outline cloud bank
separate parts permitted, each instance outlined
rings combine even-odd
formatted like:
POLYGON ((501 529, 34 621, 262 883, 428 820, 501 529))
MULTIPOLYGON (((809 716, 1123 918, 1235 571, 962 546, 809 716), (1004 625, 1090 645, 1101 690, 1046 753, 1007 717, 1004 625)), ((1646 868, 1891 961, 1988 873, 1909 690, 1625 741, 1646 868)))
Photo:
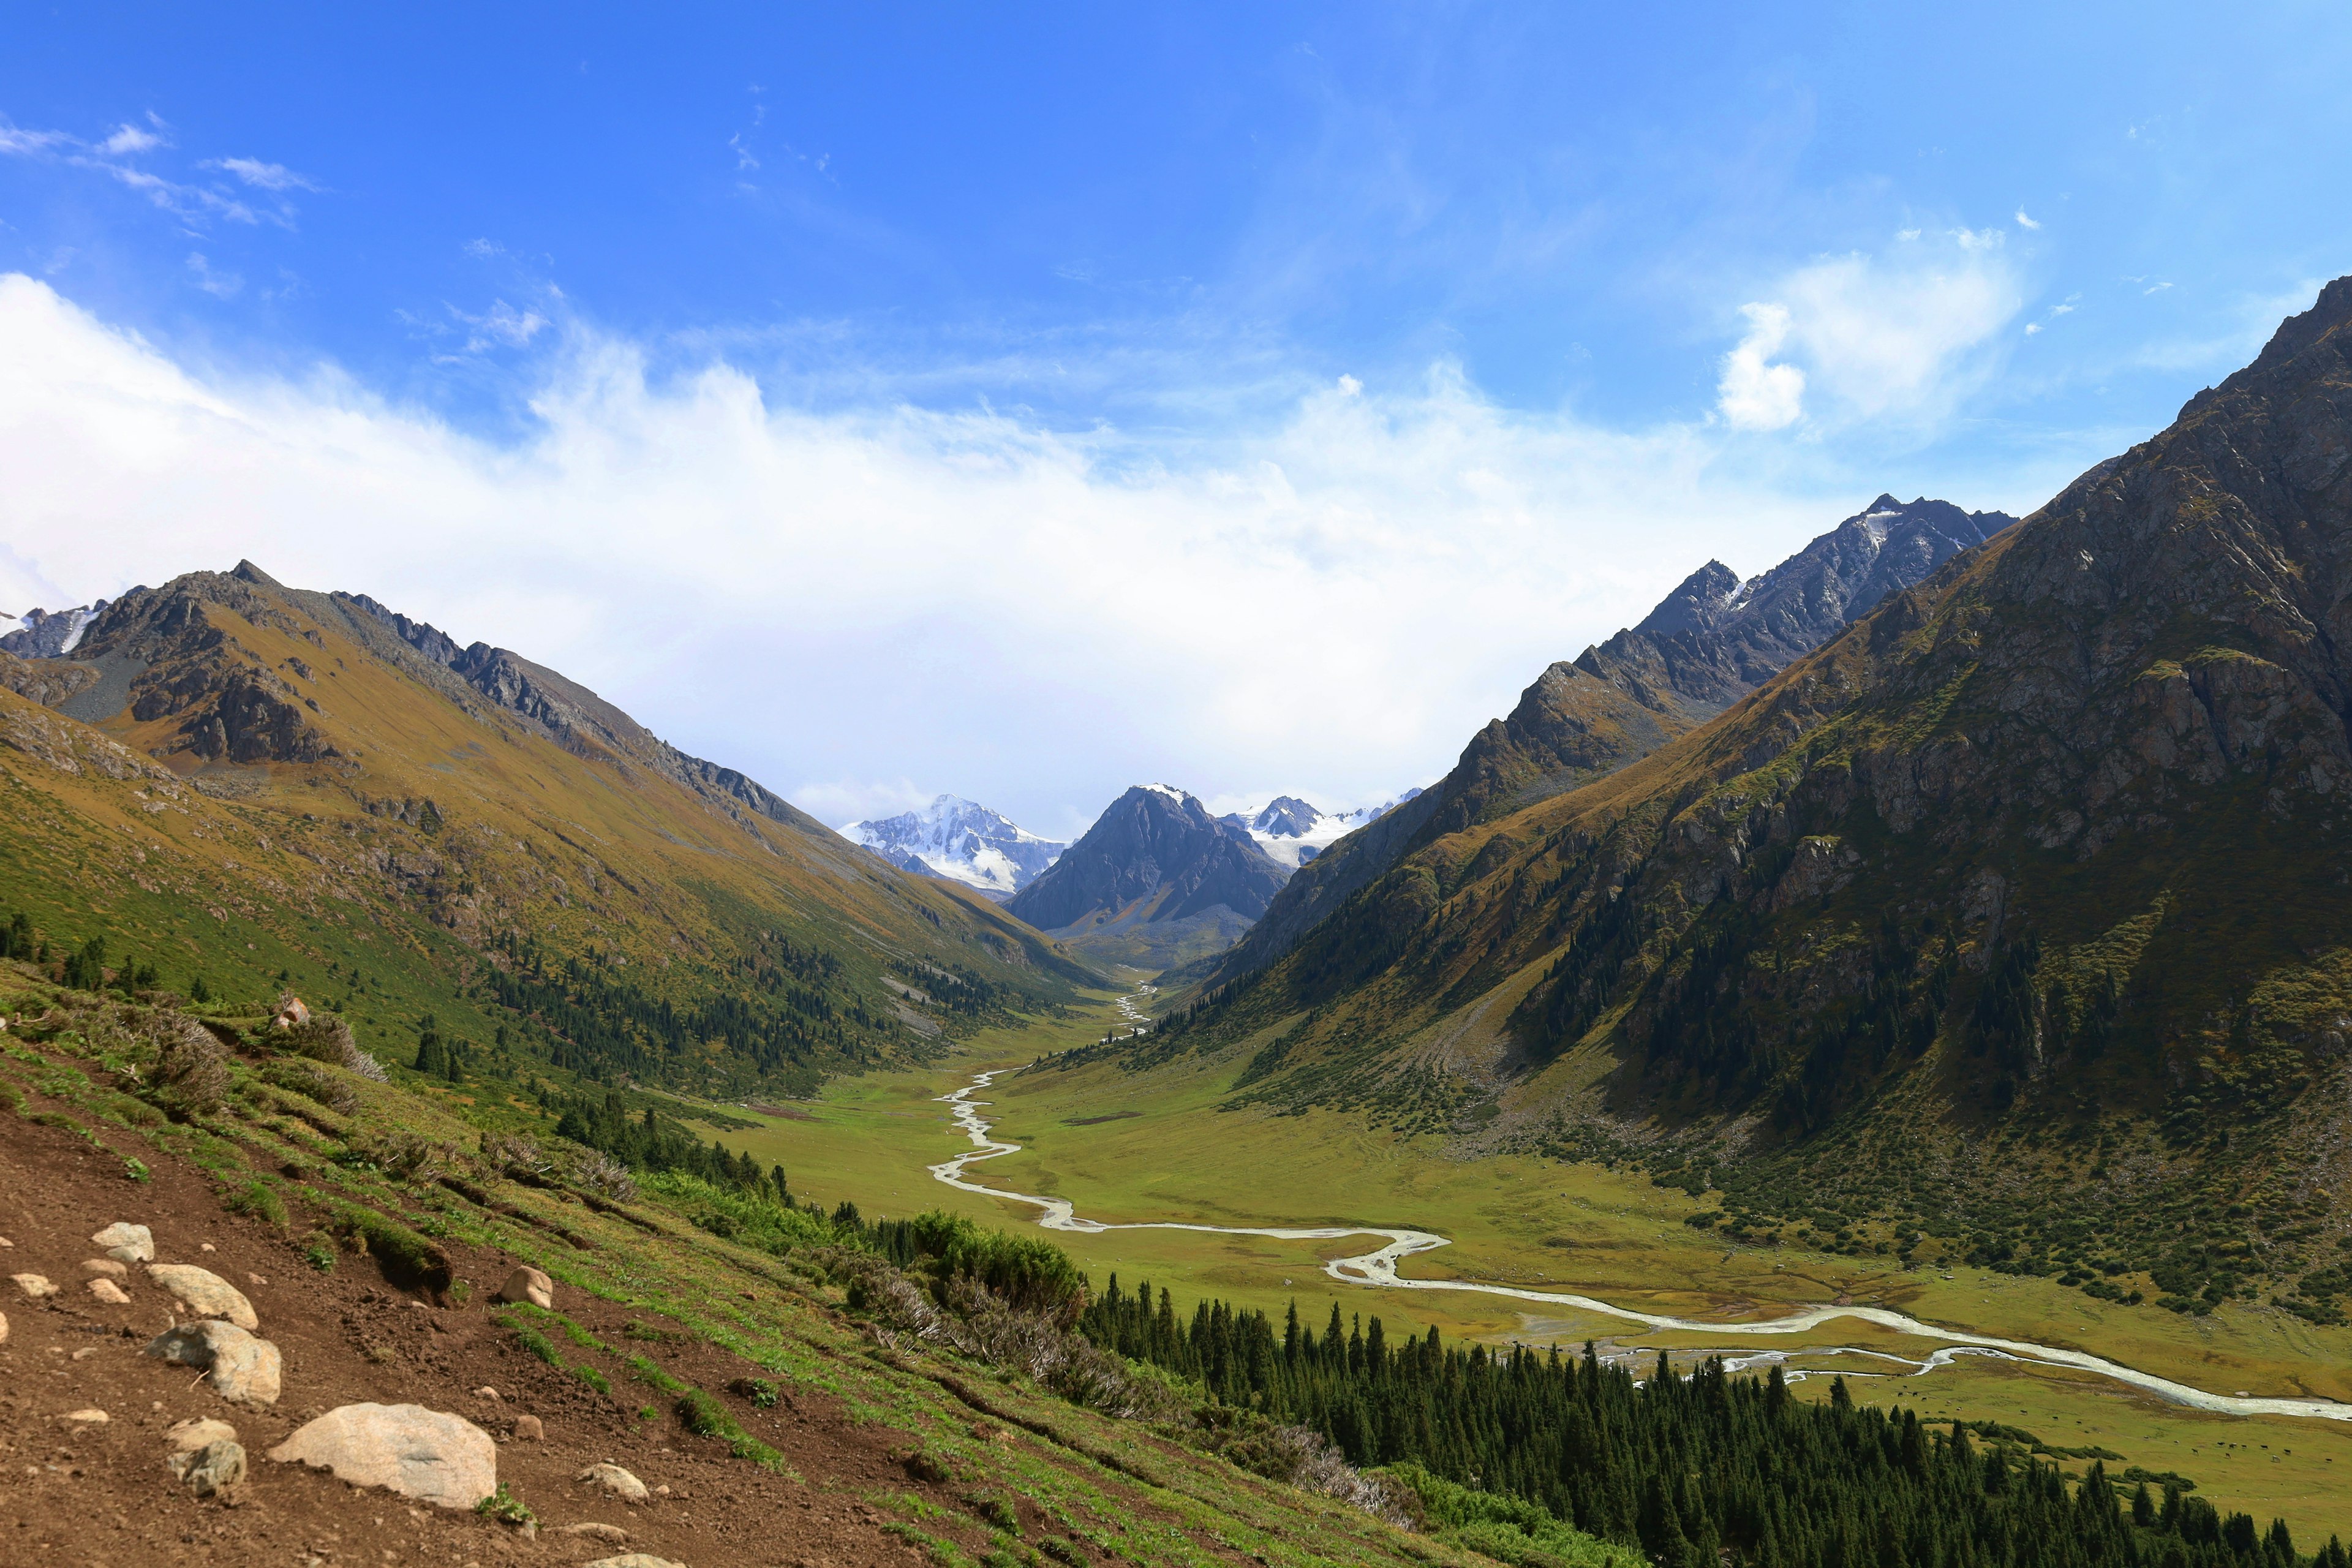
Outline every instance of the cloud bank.
MULTIPOLYGON (((297 377, 203 373, 90 316, 36 279, 0 276, 1 608, 54 607, 247 557, 291 584, 363 591, 453 633, 508 646, 587 682, 684 746, 742 767, 835 822, 950 790, 998 805, 1043 833, 1074 833, 1128 783, 1163 776, 1222 799, 1295 790, 1332 807, 1378 801, 1430 778, 1546 664, 1629 622, 1709 554, 1755 571, 1864 499, 1778 488, 1750 455, 1731 466, 1704 424, 1629 433, 1496 408, 1446 364, 1385 394, 1338 377, 1262 432, 1172 456, 1115 431, 1058 432, 992 412, 779 406, 743 369, 713 356, 685 375, 652 377, 643 348, 573 323, 479 329, 564 340, 544 361, 526 439, 496 446, 379 397, 328 367, 297 377)), ((1913 372, 1851 347, 1833 363, 1816 346, 1842 342, 1824 282, 1789 291, 1787 342, 1816 351, 1811 382, 1848 401, 1904 395, 1913 372)))

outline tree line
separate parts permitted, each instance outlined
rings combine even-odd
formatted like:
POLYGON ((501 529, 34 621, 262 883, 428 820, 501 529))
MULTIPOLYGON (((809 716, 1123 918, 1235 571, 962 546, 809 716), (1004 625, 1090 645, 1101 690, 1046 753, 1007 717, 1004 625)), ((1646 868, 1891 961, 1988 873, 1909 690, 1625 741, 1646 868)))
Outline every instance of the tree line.
POLYGON ((2097 1458, 2079 1480, 2033 1451, 2023 1434, 1987 1424, 1933 1426, 1908 1410, 1857 1406, 1840 1378, 1823 1403, 1797 1399, 1778 1365, 1764 1378, 1733 1375, 1717 1357, 1677 1375, 1663 1353, 1645 1379, 1595 1354, 1444 1345, 1435 1328, 1391 1345, 1380 1318, 1344 1326, 1338 1305, 1320 1337, 1291 1309, 1279 1331, 1265 1313, 1205 1300, 1180 1318, 1168 1290, 1123 1292, 1115 1276, 1078 1322, 1097 1345, 1198 1382, 1213 1400, 1318 1431, 1359 1467, 1412 1463, 1460 1485, 1525 1500, 1596 1537, 1638 1547, 1664 1568, 1858 1568, 1876 1564, 1976 1568, 2352 1568, 2337 1539, 2304 1557, 2283 1521, 2261 1531, 2251 1514, 2219 1510, 2181 1478, 2127 1470, 2116 1479, 2097 1458))

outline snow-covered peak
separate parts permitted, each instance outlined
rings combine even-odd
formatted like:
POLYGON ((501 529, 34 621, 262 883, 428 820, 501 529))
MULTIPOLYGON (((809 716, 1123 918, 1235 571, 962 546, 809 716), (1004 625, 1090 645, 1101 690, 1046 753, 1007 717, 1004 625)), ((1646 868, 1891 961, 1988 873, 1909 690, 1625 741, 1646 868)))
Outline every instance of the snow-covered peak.
POLYGON ((852 822, 838 831, 904 869, 959 881, 996 898, 1006 898, 1025 886, 1060 856, 1066 845, 1031 834, 992 809, 945 793, 923 808, 887 818, 852 822))
POLYGON ((1136 786, 1162 795, 1181 806, 1184 802, 1192 798, 1188 793, 1164 784, 1153 783, 1136 786))
POLYGON ((1224 819, 1247 832, 1265 853, 1281 864, 1294 868, 1315 858, 1332 843, 1422 793, 1417 787, 1381 805, 1337 813, 1325 813, 1298 796, 1278 795, 1261 811, 1248 817, 1236 814, 1224 819))
POLYGON ((101 598, 91 605, 49 614, 36 606, 16 622, 0 616, 0 626, 10 627, 0 637, 0 649, 25 658, 52 658, 65 657, 79 646, 89 626, 110 602, 101 598))

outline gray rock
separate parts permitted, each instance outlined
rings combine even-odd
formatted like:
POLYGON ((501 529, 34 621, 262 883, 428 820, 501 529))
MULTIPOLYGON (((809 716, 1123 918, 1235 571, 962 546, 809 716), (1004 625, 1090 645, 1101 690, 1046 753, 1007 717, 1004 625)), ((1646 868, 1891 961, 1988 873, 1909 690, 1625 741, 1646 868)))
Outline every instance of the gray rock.
POLYGON ((216 1440, 200 1448, 175 1454, 166 1462, 171 1469, 197 1498, 206 1498, 223 1492, 245 1480, 247 1471, 247 1451, 234 1440, 216 1440))
POLYGON ((590 1521, 553 1527, 550 1533, 567 1535, 599 1541, 614 1545, 626 1544, 630 1533, 620 1526, 590 1521))
POLYGON ((274 1405, 280 1393, 282 1360, 276 1346, 229 1322, 210 1321, 176 1327, 149 1342, 143 1353, 172 1363, 205 1369, 217 1394, 235 1402, 274 1405))
POLYGON ((548 1310, 553 1309, 553 1282, 546 1273, 533 1267, 519 1266, 510 1275, 498 1294, 498 1300, 511 1303, 528 1302, 548 1310))
POLYGON ((649 1494, 646 1485, 629 1471, 608 1462, 602 1462, 585 1468, 574 1479, 601 1487, 630 1503, 645 1503, 649 1494))
POLYGON ((58 1288, 42 1275, 28 1272, 16 1274, 12 1277, 14 1281, 26 1295, 36 1300, 57 1294, 58 1288))
POLYGON ((155 1264, 149 1267, 147 1275, 198 1316, 224 1319, 248 1331, 258 1330, 258 1319, 247 1298, 218 1276, 195 1265, 155 1264))
POLYGON ((90 1237, 91 1243, 104 1249, 108 1257, 125 1263, 152 1261, 155 1256, 152 1236, 149 1226, 117 1222, 90 1237))
POLYGON ((302 1463, 328 1470, 353 1485, 383 1487, 405 1496, 455 1510, 470 1509, 497 1491, 496 1447, 490 1436, 461 1417, 413 1405, 358 1404, 341 1407, 302 1426, 268 1455, 273 1461, 302 1463))
POLYGON ((237 1430, 229 1424, 210 1418, 191 1418, 176 1423, 167 1430, 166 1438, 172 1453, 192 1452, 216 1442, 236 1442, 238 1437, 237 1430))
POLYGON ((81 1266, 85 1273, 95 1276, 103 1276, 117 1279, 126 1279, 128 1275, 128 1266, 121 1261, 109 1258, 85 1259, 81 1266))

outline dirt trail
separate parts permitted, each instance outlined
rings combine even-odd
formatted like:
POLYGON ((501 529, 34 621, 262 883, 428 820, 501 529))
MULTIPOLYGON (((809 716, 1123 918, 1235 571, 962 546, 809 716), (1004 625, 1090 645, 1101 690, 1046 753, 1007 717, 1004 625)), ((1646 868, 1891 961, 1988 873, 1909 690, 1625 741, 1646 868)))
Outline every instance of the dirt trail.
MULTIPOLYGON (((939 1098, 975 1148, 928 1169, 936 1180, 958 1189, 1032 1205, 1042 1211, 1039 1223, 1045 1229, 1085 1233, 1134 1229, 1167 1229, 1295 1240, 1324 1240, 1362 1236, 1385 1237, 1386 1244, 1372 1251, 1327 1261, 1323 1270, 1335 1280, 1382 1289, 1473 1292, 1608 1315, 1654 1330, 1747 1337, 1798 1334, 1838 1320, 1853 1320, 1940 1343, 1923 1359, 1905 1363, 1920 1374, 1948 1364, 1961 1356, 1979 1356, 2087 1371, 2194 1408, 2244 1415, 2289 1415, 2352 1422, 2352 1405, 2326 1400, 2238 1396, 2215 1394, 2077 1351, 1945 1328, 1884 1308, 1832 1305, 1809 1308, 1782 1318, 1753 1322, 1718 1322, 1644 1312, 1583 1295, 1459 1279, 1411 1279, 1397 1273, 1400 1260, 1451 1245, 1448 1237, 1420 1230, 1364 1226, 1301 1228, 1227 1226, 1180 1221, 1109 1224, 1080 1217, 1067 1200, 985 1186, 964 1178, 968 1166, 1019 1151, 1022 1146, 991 1139, 991 1124, 978 1113, 991 1102, 969 1099, 1011 1068, 979 1072, 966 1087, 939 1098)), ((1822 1353, 1884 1354, 1851 1347, 1807 1347, 1822 1353)))

